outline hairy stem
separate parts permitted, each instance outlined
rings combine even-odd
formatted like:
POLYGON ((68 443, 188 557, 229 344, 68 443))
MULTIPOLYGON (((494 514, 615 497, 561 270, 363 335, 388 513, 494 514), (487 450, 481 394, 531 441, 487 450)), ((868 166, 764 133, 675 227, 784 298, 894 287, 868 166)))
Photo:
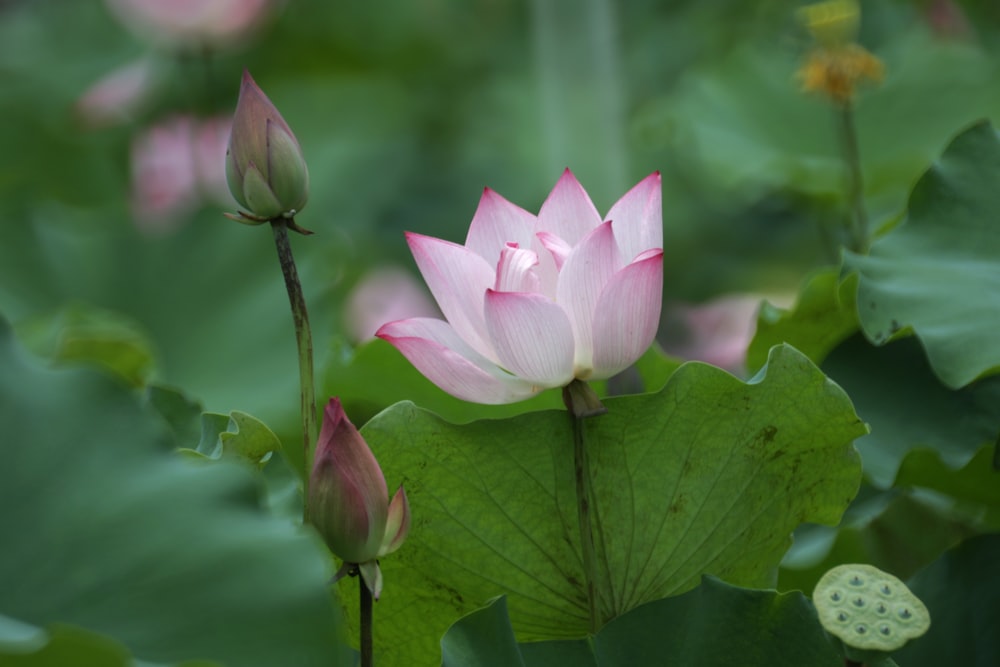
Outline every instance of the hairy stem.
POLYGON ((303 441, 304 468, 303 517, 308 521, 308 481, 311 468, 311 453, 317 438, 316 404, 315 397, 312 340, 306 304, 296 268, 288 234, 289 225, 295 230, 294 222, 279 218, 271 221, 277 253, 283 274, 293 317, 298 353, 303 441))

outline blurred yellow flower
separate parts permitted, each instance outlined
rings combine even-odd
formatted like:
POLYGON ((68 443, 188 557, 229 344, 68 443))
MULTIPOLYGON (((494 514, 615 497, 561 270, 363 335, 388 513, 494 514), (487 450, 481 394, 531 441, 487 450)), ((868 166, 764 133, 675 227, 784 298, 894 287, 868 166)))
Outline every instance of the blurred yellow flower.
POLYGON ((799 10, 799 17, 817 44, 807 55, 797 74, 804 92, 824 94, 839 105, 846 105, 850 103, 859 84, 863 82, 880 83, 884 74, 884 65, 878 58, 856 43, 860 14, 860 8, 857 0, 830 0, 806 6, 799 10))
POLYGON ((864 82, 879 83, 883 79, 884 65, 879 59, 857 44, 847 44, 841 46, 815 49, 808 54, 797 75, 805 92, 825 94, 838 104, 848 104, 852 99, 858 84, 864 82))

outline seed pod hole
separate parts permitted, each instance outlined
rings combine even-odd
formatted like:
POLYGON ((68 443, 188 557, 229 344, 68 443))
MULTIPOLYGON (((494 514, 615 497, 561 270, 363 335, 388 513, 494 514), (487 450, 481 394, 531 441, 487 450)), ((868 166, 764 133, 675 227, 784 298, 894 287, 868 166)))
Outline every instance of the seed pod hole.
POLYGON ((842 594, 838 591, 833 591, 830 595, 830 600, 834 602, 840 602, 843 598, 842 594))
POLYGON ((855 607, 862 608, 866 605, 866 600, 862 596, 858 596, 852 599, 852 603, 855 607))
POLYGON ((900 619, 904 620, 908 620, 912 617, 912 613, 908 607, 902 607, 896 611, 900 619))
POLYGON ((878 629, 880 633, 884 636, 888 637, 892 632, 891 627, 886 624, 881 624, 878 629))
POLYGON ((859 576, 855 574, 850 578, 849 583, 853 586, 859 587, 864 585, 864 580, 859 576))
POLYGON ((883 583, 880 588, 880 592, 884 595, 889 596, 892 594, 892 590, 888 584, 883 583))
POLYGON ((879 615, 885 615, 888 611, 888 609, 885 604, 884 604, 880 602, 876 607, 875 610, 879 615))
POLYGON ((868 630, 867 626, 864 624, 859 624, 855 626, 855 632, 859 635, 863 635, 867 634, 868 630))

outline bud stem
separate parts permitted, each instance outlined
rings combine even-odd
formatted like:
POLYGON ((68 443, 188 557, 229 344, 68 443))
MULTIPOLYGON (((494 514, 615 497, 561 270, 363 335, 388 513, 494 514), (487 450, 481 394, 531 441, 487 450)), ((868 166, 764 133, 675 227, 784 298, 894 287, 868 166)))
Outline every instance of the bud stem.
POLYGON ((315 399, 312 340, 306 304, 296 268, 288 234, 288 227, 295 229, 294 219, 274 218, 271 222, 277 253, 283 274, 292 312, 298 351, 302 425, 304 448, 304 461, 303 520, 308 522, 308 486, 312 449, 317 440, 316 403, 315 399))
POLYGON ((861 254, 867 253, 869 248, 869 238, 868 219, 864 199, 864 187, 857 133, 854 120, 854 112, 850 101, 836 105, 835 113, 839 131, 845 165, 848 173, 848 198, 852 208, 848 225, 848 246, 851 251, 861 254))
POLYGON ((590 626, 589 630, 591 634, 596 634, 600 627, 601 623, 597 586, 597 560, 591 513, 593 494, 589 465, 586 448, 584 419, 605 413, 606 409, 600 402, 597 396, 587 384, 579 380, 575 380, 563 388, 563 400, 571 416, 574 447, 574 473, 576 489, 578 518, 590 626))
POLYGON ((360 667, 373 667, 373 597, 363 577, 359 575, 360 607, 360 667))

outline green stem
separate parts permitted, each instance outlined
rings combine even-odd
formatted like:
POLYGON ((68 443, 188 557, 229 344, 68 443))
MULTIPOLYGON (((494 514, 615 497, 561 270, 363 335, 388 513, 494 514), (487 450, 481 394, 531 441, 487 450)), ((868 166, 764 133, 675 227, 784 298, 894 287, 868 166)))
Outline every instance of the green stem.
POLYGON ((591 513, 593 494, 586 444, 584 419, 589 416, 594 416, 607 411, 587 384, 575 379, 571 384, 563 389, 563 399, 571 416, 574 451, 574 474, 577 502, 577 509, 589 620, 589 629, 591 634, 596 634, 600 627, 601 621, 597 585, 597 560, 591 513))
POLYGON ((292 312, 298 351, 302 425, 304 450, 304 469, 303 514, 304 520, 308 520, 308 481, 311 468, 311 453, 317 439, 316 402, 315 398, 312 341, 307 309, 303 293, 296 269, 288 234, 288 227, 296 228, 294 222, 280 218, 271 221, 278 257, 284 277, 292 312))
POLYGON ((848 226, 848 248, 856 253, 867 253, 869 246, 869 224, 864 199, 864 186, 857 133, 855 126, 853 110, 849 102, 838 106, 835 112, 837 120, 844 158, 848 173, 848 198, 852 209, 850 222, 848 226))
POLYGON ((360 587, 360 649, 361 667, 373 667, 373 662, 373 600, 371 592, 365 582, 364 577, 359 574, 358 578, 360 587))
POLYGON ((574 463, 578 516, 590 625, 590 633, 595 635, 599 627, 599 615, 596 586, 596 552, 590 514, 592 492, 588 461, 585 443, 585 428, 582 417, 573 416, 574 463))

